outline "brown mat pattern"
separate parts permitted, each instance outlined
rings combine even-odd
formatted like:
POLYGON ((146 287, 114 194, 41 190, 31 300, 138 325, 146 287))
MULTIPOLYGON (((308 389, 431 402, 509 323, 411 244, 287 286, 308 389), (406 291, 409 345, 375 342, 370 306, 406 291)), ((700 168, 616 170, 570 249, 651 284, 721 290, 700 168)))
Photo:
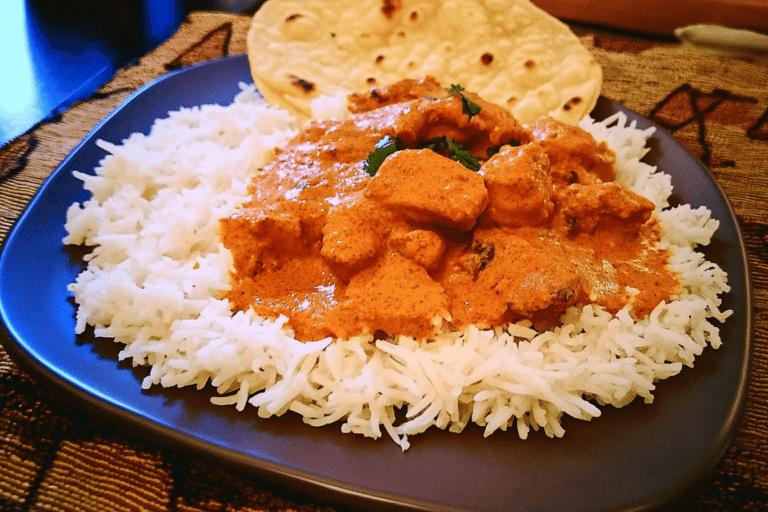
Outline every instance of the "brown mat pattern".
MULTIPOLYGON (((687 498, 676 511, 768 510, 768 59, 735 58, 698 52, 680 46, 579 30, 605 70, 604 94, 668 128, 678 139, 712 169, 734 206, 746 237, 754 289, 755 330, 752 371, 747 409, 734 443, 698 494, 687 498)), ((55 396, 20 370, 0 347, 0 511, 54 510, 249 511, 329 511, 341 509, 254 478, 242 476, 183 454, 174 453, 113 431, 109 426, 55 396)), ((143 58, 119 71, 117 75, 88 99, 36 127, 0 149, 0 242, 6 235, 40 185, 95 124, 140 86, 169 71, 208 59, 244 52, 249 17, 215 13, 192 13, 172 38, 143 58)))

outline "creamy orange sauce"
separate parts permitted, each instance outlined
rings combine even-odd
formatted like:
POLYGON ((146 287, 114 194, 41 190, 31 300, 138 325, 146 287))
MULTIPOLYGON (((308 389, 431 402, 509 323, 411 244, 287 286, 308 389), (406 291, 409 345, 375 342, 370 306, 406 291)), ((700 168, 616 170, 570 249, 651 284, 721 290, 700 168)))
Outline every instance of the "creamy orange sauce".
POLYGON ((449 95, 431 78, 408 80, 361 95, 352 95, 349 120, 313 123, 277 153, 275 159, 256 174, 251 185, 252 198, 238 213, 221 220, 222 241, 234 254, 233 289, 226 294, 237 310, 252 307, 266 318, 286 314, 298 339, 307 341, 327 336, 347 337, 364 332, 402 334, 420 338, 435 335, 436 319, 449 319, 454 328, 474 324, 484 329, 526 317, 551 326, 570 305, 595 303, 615 312, 631 301, 636 318, 645 317, 660 301, 673 299, 679 289, 678 277, 667 267, 668 253, 658 248, 659 230, 651 202, 614 181, 615 154, 584 131, 546 118, 525 129, 500 107, 468 95, 482 110, 472 117, 462 110, 462 97, 449 95), (459 143, 482 162, 478 173, 430 149, 418 149, 428 142, 444 136, 459 143), (392 153, 371 178, 363 163, 384 135, 397 136, 408 149, 392 153))

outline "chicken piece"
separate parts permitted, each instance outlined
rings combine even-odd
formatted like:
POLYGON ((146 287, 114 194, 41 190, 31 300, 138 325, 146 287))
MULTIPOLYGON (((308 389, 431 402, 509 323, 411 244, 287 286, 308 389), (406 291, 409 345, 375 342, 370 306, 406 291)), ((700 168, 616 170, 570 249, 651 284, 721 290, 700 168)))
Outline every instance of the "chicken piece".
POLYGON ((493 257, 478 274, 477 282, 490 288, 500 295, 507 304, 509 312, 513 315, 535 319, 540 318, 551 318, 559 314, 585 296, 585 282, 578 268, 567 256, 554 239, 549 238, 544 232, 539 237, 524 238, 516 235, 514 231, 499 228, 487 230, 476 231, 473 244, 483 247, 493 246, 493 257))
POLYGON ((445 250, 446 244, 442 236, 433 230, 419 229, 406 232, 395 231, 390 239, 390 246, 395 250, 404 256, 414 261, 428 270, 436 268, 445 250))
POLYGON ((418 79, 404 79, 388 86, 372 87, 365 93, 356 92, 349 95, 349 111, 353 113, 367 112, 384 106, 425 97, 442 97, 447 95, 446 91, 437 81, 434 77, 428 76, 418 79))
POLYGON ((355 275, 351 280, 345 292, 346 301, 341 306, 342 312, 358 319, 371 332, 378 330, 390 333, 398 333, 420 338, 433 336, 440 322, 440 318, 448 316, 448 298, 442 286, 433 280, 422 266, 396 252, 392 252, 379 259, 377 263, 355 275))
POLYGON ((531 140, 531 133, 515 119, 508 110, 496 104, 489 102, 470 92, 450 93, 431 76, 415 80, 403 80, 389 86, 372 88, 366 93, 354 93, 349 96, 349 109, 353 114, 369 112, 375 109, 385 115, 366 121, 366 127, 374 126, 401 139, 406 147, 413 148, 430 142, 439 137, 445 137, 460 144, 474 156, 485 159, 502 145, 512 141, 526 143, 531 140), (469 101, 480 107, 479 111, 471 116, 467 114, 465 101, 469 101))
POLYGON ((562 207, 561 211, 572 235, 580 232, 591 233, 598 229, 618 229, 630 233, 636 233, 640 227, 647 222, 654 210, 654 204, 648 199, 633 192, 619 182, 610 182, 586 186, 576 184, 568 186, 560 195, 562 207))
POLYGON ((550 118, 544 118, 531 123, 530 127, 533 138, 541 143, 550 158, 551 172, 556 185, 563 186, 574 183, 589 184, 594 183, 599 180, 603 182, 614 181, 616 154, 603 142, 597 143, 589 133, 578 127, 565 124, 550 118))
POLYGON ((286 254, 306 254, 309 250, 299 218, 284 212, 266 211, 255 208, 246 208, 220 220, 222 244, 233 252, 235 271, 244 276, 249 276, 259 272, 265 268, 276 268, 280 266, 280 256, 286 254))
POLYGON ((325 261, 342 281, 347 281, 357 272, 373 263, 379 256, 384 246, 384 225, 380 217, 389 213, 379 210, 376 204, 366 199, 360 192, 346 197, 344 201, 332 207, 329 212, 327 221, 323 229, 321 255, 325 261))
POLYGON ((379 202, 408 220, 420 224, 434 223, 464 231, 469 230, 475 223, 477 218, 488 203, 488 194, 481 176, 455 161, 437 154, 427 148, 423 150, 403 150, 390 155, 383 163, 374 177, 365 188, 364 193, 367 198, 379 202))
POLYGON ((525 144, 533 140, 530 132, 516 121, 509 111, 498 105, 487 102, 470 93, 464 92, 462 96, 456 95, 438 98, 426 98, 409 102, 396 119, 393 129, 394 134, 401 139, 406 147, 417 147, 443 137, 459 144, 476 158, 486 159, 503 145, 512 142, 525 144), (463 98, 470 100, 481 108, 478 113, 470 117, 466 110, 463 98))
POLYGON ((539 143, 533 142, 519 147, 505 146, 481 167, 479 172, 483 177, 489 196, 489 203, 483 215, 483 225, 513 227, 541 225, 547 219, 554 209, 554 204, 551 198, 552 192, 552 181, 549 171, 549 158, 539 143))

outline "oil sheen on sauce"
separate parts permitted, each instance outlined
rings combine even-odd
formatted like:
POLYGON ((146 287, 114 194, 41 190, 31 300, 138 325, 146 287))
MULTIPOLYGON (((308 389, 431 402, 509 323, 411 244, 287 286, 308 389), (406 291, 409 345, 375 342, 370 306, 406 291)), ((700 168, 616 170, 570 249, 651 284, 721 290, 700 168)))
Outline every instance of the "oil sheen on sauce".
POLYGON ((350 97, 351 116, 343 122, 329 121, 310 124, 254 176, 251 186, 251 200, 236 213, 221 220, 222 242, 234 255, 233 288, 225 295, 238 311, 252 307, 263 317, 287 316, 297 338, 306 341, 332 336, 345 338, 368 331, 428 338, 444 327, 460 328, 471 323, 485 329, 523 318, 551 326, 570 305, 595 303, 615 312, 631 301, 635 318, 645 317, 660 301, 674 299, 680 285, 676 274, 667 268, 668 253, 658 248, 659 230, 653 204, 614 180, 615 153, 583 130, 545 118, 524 128, 502 108, 467 94, 482 109, 475 115, 466 114, 461 95, 451 95, 431 78, 404 81, 350 97), (423 146, 441 137, 457 142, 481 160, 478 172, 423 146), (372 178, 366 170, 365 160, 384 136, 396 136, 406 148, 387 157, 372 178))

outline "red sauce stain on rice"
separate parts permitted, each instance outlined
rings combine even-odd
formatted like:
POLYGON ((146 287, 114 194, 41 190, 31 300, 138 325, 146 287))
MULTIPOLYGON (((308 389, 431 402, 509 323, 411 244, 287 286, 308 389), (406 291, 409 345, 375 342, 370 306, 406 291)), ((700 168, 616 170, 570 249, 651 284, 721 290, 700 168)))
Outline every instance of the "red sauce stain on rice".
POLYGON ((401 334, 420 338, 434 336, 440 319, 450 319, 448 326, 455 329, 471 324, 487 329, 526 317, 542 325, 557 325, 559 316, 571 305, 593 303, 615 312, 630 302, 636 319, 643 318, 661 301, 671 300, 680 288, 677 275, 668 268, 668 253, 658 247, 659 228, 652 203, 614 180, 615 153, 583 130, 546 118, 524 128, 503 108, 466 93, 482 110, 468 121, 459 95, 450 95, 432 78, 400 82, 350 97, 350 119, 309 124, 254 177, 250 188, 252 199, 233 215, 221 220, 222 241, 234 254, 233 289, 225 294, 237 309, 254 308, 258 314, 273 318, 284 313, 299 340, 352 336, 363 332, 401 334), (384 136, 397 137, 405 148, 388 156, 371 177, 364 162, 384 136), (437 147, 425 148, 441 137, 457 143, 478 160, 479 171, 470 170, 437 147))

